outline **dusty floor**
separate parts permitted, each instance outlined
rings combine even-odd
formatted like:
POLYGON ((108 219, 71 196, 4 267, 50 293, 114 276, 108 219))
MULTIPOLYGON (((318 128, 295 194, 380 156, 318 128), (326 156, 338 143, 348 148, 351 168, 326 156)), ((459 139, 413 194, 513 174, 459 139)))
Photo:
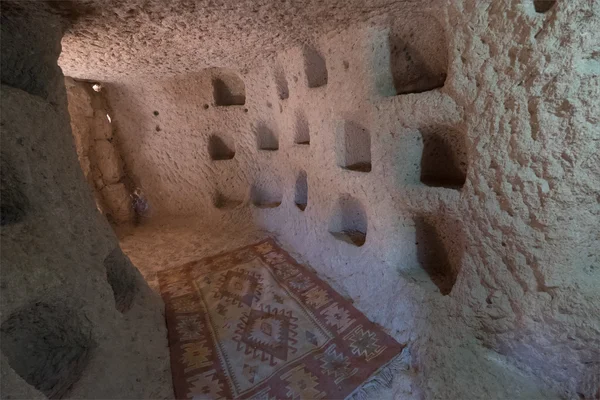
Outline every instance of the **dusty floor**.
MULTIPOLYGON (((428 352, 421 357, 428 360, 439 359, 425 367, 434 378, 427 382, 424 389, 418 360, 410 356, 410 350, 420 338, 413 338, 404 356, 406 370, 397 374, 391 387, 376 393, 376 399, 420 399, 427 393, 450 393, 448 398, 531 399, 554 399, 555 395, 536 386, 525 374, 513 367, 502 357, 490 351, 484 351, 475 341, 470 339, 465 331, 463 338, 456 338, 456 332, 449 339, 447 331, 431 330, 423 337, 427 340, 428 352), (474 375, 484 379, 470 386, 469 382, 474 375)), ((254 243, 266 237, 278 239, 276 235, 250 224, 225 223, 217 227, 189 218, 174 219, 157 219, 130 230, 120 232, 121 247, 140 271, 153 289, 158 293, 156 277, 157 271, 173 268, 192 261, 254 243)), ((355 305, 373 321, 381 320, 381 312, 368 303, 356 301, 355 305)), ((350 297, 343 280, 318 274, 342 295, 350 297)), ((402 307, 392 307, 392 313, 386 313, 387 322, 381 321, 385 328, 391 321, 403 317, 402 307)), ((301 263, 306 265, 306 258, 294 251, 287 243, 279 241, 282 247, 301 263)), ((385 294, 379 309, 386 303, 393 303, 399 294, 391 290, 385 294)), ((402 342, 405 338, 400 332, 386 328, 386 332, 402 342)))
POLYGON ((188 262, 251 244, 271 235, 267 232, 252 225, 243 226, 235 225, 224 225, 216 229, 209 229, 200 222, 190 223, 189 218, 170 219, 160 219, 131 230, 120 232, 122 249, 137 267, 153 289, 159 293, 156 280, 156 272, 180 266, 188 262))

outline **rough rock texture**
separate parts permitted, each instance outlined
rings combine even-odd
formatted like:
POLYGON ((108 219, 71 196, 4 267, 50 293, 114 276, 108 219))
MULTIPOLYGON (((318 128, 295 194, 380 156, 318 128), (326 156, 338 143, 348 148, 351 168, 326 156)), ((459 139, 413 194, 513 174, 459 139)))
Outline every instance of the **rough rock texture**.
POLYGON ((113 127, 111 123, 110 110, 107 105, 100 87, 98 92, 94 90, 91 83, 87 82, 76 81, 71 78, 66 78, 65 82, 72 130, 79 162, 82 168, 85 177, 93 191, 99 209, 113 225, 131 225, 135 220, 135 213, 131 194, 134 189, 128 187, 122 159, 119 150, 117 141, 113 134, 113 127))
POLYGON ((361 0, 274 0, 174 0, 166 4, 160 0, 80 0, 76 2, 64 2, 60 8, 73 22, 63 40, 65 51, 61 54, 60 63, 67 75, 76 78, 106 81, 127 81, 132 78, 144 76, 172 76, 217 66, 245 70, 259 64, 279 51, 318 37, 333 30, 340 30, 352 22, 365 21, 374 16, 391 13, 398 15, 411 10, 439 7, 434 0, 372 0, 368 2, 361 0))
MULTIPOLYGON (((399 398, 595 398, 600 386, 600 291, 600 154, 598 141, 600 106, 600 4, 599 0, 545 1, 526 0, 429 2, 291 1, 121 2, 81 2, 64 40, 60 64, 68 76, 103 81, 129 180, 144 191, 157 224, 146 226, 123 240, 129 253, 151 281, 152 271, 245 241, 243 233, 256 237, 256 227, 267 229, 343 293, 351 297, 358 308, 408 346, 411 370, 399 376, 393 395, 399 398), (172 216, 184 217, 184 229, 164 224, 172 216), (216 135, 226 146, 214 146, 216 135)), ((8 74, 19 63, 5 61, 4 54, 30 54, 4 45, 15 36, 3 23, 2 82, 56 102, 53 73, 35 63, 8 74)), ((27 193, 28 168, 11 168, 6 191, 12 193, 9 210, 39 209, 27 193)), ((13 373, 2 381, 16 392, 27 389, 13 373)), ((11 151, 6 165, 36 165, 19 162, 20 152, 11 151)), ((39 45, 57 52, 56 43, 44 36, 39 45)), ((8 219, 17 222, 29 215, 19 210, 8 219)), ((84 250, 71 257, 89 257, 84 250)), ((102 258, 113 249, 107 245, 102 258)), ((11 292, 6 299, 20 298, 11 292)))
POLYGON ((92 195, 80 167, 70 129, 63 75, 57 65, 60 48, 61 26, 51 14, 38 14, 44 5, 2 2, 1 17, 2 39, 1 134, 2 198, 0 305, 0 357, 1 369, 0 390, 3 398, 166 398, 170 397, 170 372, 162 303, 120 249, 117 239, 106 219, 97 212, 92 195), (114 284, 110 276, 116 269, 117 275, 130 277, 128 285, 114 284), (120 254, 116 264, 106 256, 120 254))
MULTIPOLYGON (((124 157, 134 180, 147 194, 155 216, 194 215, 211 226, 250 219, 274 233, 356 301, 357 306, 409 345, 415 370, 414 392, 429 398, 533 397, 523 386, 499 385, 498 371, 515 364, 563 396, 592 398, 598 391, 600 332, 598 283, 600 205, 598 160, 599 70, 598 36, 600 4, 596 1, 558 2, 543 14, 533 1, 480 2, 465 0, 418 10, 412 4, 375 8, 355 19, 340 11, 339 18, 355 22, 349 29, 335 24, 315 42, 281 49, 277 57, 258 65, 255 58, 272 48, 253 36, 254 24, 238 37, 241 43, 252 39, 254 51, 238 52, 238 43, 223 42, 217 32, 210 42, 193 42, 194 50, 169 63, 162 57, 172 50, 162 46, 141 70, 130 69, 142 47, 133 44, 111 71, 88 64, 73 67, 79 50, 93 43, 72 33, 65 45, 62 64, 69 73, 112 80, 106 87, 124 157), (212 70, 198 71, 200 67, 216 65, 235 69, 245 84, 245 105, 218 106, 212 70), (210 160, 210 136, 221 135, 235 147, 235 157, 224 160, 210 160), (221 45, 228 55, 208 51, 192 69, 186 59, 200 48, 221 45), (297 176, 307 173, 304 211, 295 204, 297 176)), ((196 27, 174 36, 185 40, 196 27)), ((303 12, 311 13, 320 7, 309 3, 303 12)), ((258 6, 260 15, 269 15, 268 7, 258 6)), ((277 23, 264 37, 279 32, 277 23)), ((304 27, 291 21, 291 26, 304 33, 304 27)), ((224 17, 218 4, 214 16, 224 17)))
POLYGON ((470 143, 471 170, 460 203, 469 246, 456 295, 472 307, 469 323, 480 330, 478 335, 489 348, 512 357, 537 374, 556 384, 570 396, 600 397, 600 316, 598 312, 600 272, 600 171, 599 167, 600 97, 600 3, 596 1, 558 2, 544 13, 535 11, 540 2, 515 2, 507 6, 494 2, 487 10, 468 2, 449 9, 449 17, 455 18, 471 8, 475 11, 462 31, 457 31, 457 42, 467 44, 454 50, 453 57, 465 74, 454 73, 452 93, 464 111, 470 143), (472 30, 481 33, 473 38, 472 30))

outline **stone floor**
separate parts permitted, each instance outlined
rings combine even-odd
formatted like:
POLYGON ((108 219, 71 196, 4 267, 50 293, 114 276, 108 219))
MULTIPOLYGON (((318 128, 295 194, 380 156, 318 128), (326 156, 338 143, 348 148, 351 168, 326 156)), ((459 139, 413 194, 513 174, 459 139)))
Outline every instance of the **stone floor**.
MULTIPOLYGON (((257 242, 267 237, 275 237, 270 233, 252 225, 242 226, 238 224, 222 225, 215 229, 208 228, 201 222, 191 222, 187 218, 171 219, 157 220, 131 230, 119 232, 122 249, 137 267, 148 282, 152 289, 159 293, 157 275, 158 271, 176 267, 191 261, 237 248, 257 242)), ((404 396, 410 391, 406 379, 396 379, 391 388, 379 391, 376 395, 378 399, 408 398, 404 396)), ((289 247, 281 245, 301 263, 301 256, 295 253, 289 247)))
POLYGON ((176 219, 170 218, 162 220, 157 220, 125 232, 119 232, 122 249, 137 267, 153 289, 158 292, 156 273, 161 270, 177 267, 188 262, 255 243, 271 235, 267 232, 259 229, 252 225, 243 226, 237 225, 221 225, 217 228, 204 226, 202 222, 192 221, 188 218, 176 219))
MULTIPOLYGON (((508 364, 503 357, 494 352, 481 348, 471 338, 444 330, 422 331, 426 328, 415 328, 406 357, 406 369, 398 372, 391 387, 377 392, 372 398, 382 399, 401 399, 442 398, 441 393, 447 392, 452 394, 449 398, 532 399, 555 398, 554 394, 538 387, 527 375, 508 364), (481 377, 478 381, 467 384, 475 375, 481 377), (419 361, 413 358, 418 354, 419 361)), ((268 237, 278 238, 271 233, 261 229, 249 222, 243 225, 238 222, 224 222, 215 227, 191 218, 170 219, 158 219, 133 229, 118 232, 123 250, 137 267, 153 289, 158 292, 157 271, 178 267, 185 263, 254 243, 268 237)), ((342 284, 334 277, 319 276, 343 295, 347 295, 342 284)), ((279 242, 299 263, 305 264, 302 255, 285 243, 279 242)), ((369 309, 361 306, 362 302, 358 301, 354 305, 369 316, 369 309)))

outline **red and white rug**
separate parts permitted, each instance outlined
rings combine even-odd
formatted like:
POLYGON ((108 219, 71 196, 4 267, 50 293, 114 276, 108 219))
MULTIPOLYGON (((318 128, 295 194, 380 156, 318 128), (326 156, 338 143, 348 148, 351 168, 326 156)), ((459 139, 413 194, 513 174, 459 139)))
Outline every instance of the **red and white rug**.
POLYGON ((394 362, 404 347, 371 322, 349 302, 307 268, 300 265, 271 239, 159 273, 159 283, 165 303, 175 395, 179 399, 343 399, 357 394, 365 384, 389 381, 394 362))

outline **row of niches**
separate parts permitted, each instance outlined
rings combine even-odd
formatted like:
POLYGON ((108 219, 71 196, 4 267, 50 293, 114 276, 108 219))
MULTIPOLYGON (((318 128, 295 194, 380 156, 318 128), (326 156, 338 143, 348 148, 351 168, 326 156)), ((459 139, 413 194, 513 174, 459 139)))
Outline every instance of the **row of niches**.
MULTIPOLYGON (((448 71, 448 47, 446 34, 443 27, 433 15, 419 13, 392 23, 378 36, 373 37, 373 70, 377 92, 384 96, 391 96, 430 91, 444 86, 448 71)), ((221 76, 213 78, 214 103, 218 106, 244 105, 246 97, 244 81, 233 72, 225 72, 221 76)), ((314 88, 325 86, 328 82, 327 60, 318 49, 309 44, 302 47, 303 68, 307 87, 314 88)), ((281 64, 277 63, 273 70, 273 77, 279 99, 284 100, 289 98, 290 93, 285 71, 281 64)), ((537 13, 544 14, 553 8, 557 0, 532 0, 532 7, 537 13)), ((343 61, 344 69, 349 69, 349 62, 343 61)))
MULTIPOLYGON (((213 96, 214 105, 218 107, 231 106, 243 106, 246 102, 246 93, 245 84, 242 78, 236 73, 230 70, 222 69, 215 69, 212 80, 213 96)), ((325 60, 321 54, 314 48, 310 46, 303 46, 304 72, 306 79, 306 85, 310 88, 316 88, 326 85, 328 80, 328 75, 325 60)), ((277 64, 274 69, 274 78, 278 96, 281 100, 285 100, 289 98, 289 87, 285 72, 281 64, 277 64)), ((207 104, 204 108, 208 108, 207 104)))
MULTIPOLYGON (((367 219, 365 210, 359 201, 348 195, 342 195, 337 203, 331 218, 329 231, 333 237, 359 247, 365 244, 367 231, 367 219)), ((279 207, 283 200, 282 184, 276 179, 272 181, 258 181, 251 187, 250 196, 250 202, 256 207, 262 209, 270 209, 279 207)), ((297 173, 294 194, 294 204, 301 211, 305 211, 308 204, 308 182, 306 172, 302 170, 297 173)), ((213 196, 213 205, 220 209, 234 209, 244 205, 244 199, 226 195, 222 192, 217 190, 213 196)))
MULTIPOLYGON (((208 150, 211 160, 217 161, 230 160, 235 157, 235 143, 231 135, 223 133, 214 133, 209 136, 208 143, 208 150)), ((275 151, 279 150, 279 135, 266 122, 260 121, 253 127, 253 132, 256 138, 257 148, 262 151, 275 151)), ((297 113, 294 139, 294 143, 301 146, 306 146, 310 145, 310 134, 308 122, 305 115, 301 112, 297 113)))
MULTIPOLYGON (((283 198, 282 186, 278 178, 271 181, 260 181, 255 183, 250 190, 250 201, 255 207, 263 209, 276 208, 281 205, 283 198)), ((308 203, 308 181, 306 172, 302 170, 297 173, 296 179, 294 197, 294 202, 297 208, 301 211, 305 211, 308 203)), ((213 193, 213 206, 218 209, 227 210, 234 209, 244 205, 245 202, 242 194, 238 196, 230 194, 226 194, 218 190, 213 193)))
MULTIPOLYGON (((429 91, 443 87, 447 76, 448 63, 446 35, 442 26, 432 15, 418 14, 413 18, 403 19, 401 23, 393 23, 378 36, 374 37, 372 68, 377 92, 384 96, 391 96, 429 91), (427 26, 426 31, 421 28, 427 26)), ((212 79, 214 103, 217 106, 229 106, 244 105, 246 101, 245 85, 243 79, 233 71, 219 70, 217 75, 212 79)), ((317 88, 325 86, 328 82, 327 60, 317 48, 306 44, 302 47, 303 69, 307 88, 317 88)), ((288 80, 283 66, 277 61, 273 69, 273 78, 279 100, 287 100, 290 95, 288 80)), ((349 64, 346 60, 343 64, 345 70, 349 70, 349 64)))
MULTIPOLYGON (((275 151, 279 150, 279 135, 276 130, 272 128, 264 121, 259 121, 253 128, 253 132, 256 138, 257 146, 258 150, 267 151, 275 151)), ((308 121, 304 113, 299 110, 296 114, 294 129, 294 144, 302 146, 306 146, 310 145, 310 130, 308 121)))
MULTIPOLYGON (((399 237, 398 246, 402 254, 398 269, 399 274, 409 280, 425 287, 435 288, 444 295, 449 294, 456 280, 464 247, 464 235, 459 221, 447 220, 444 216, 415 213, 416 214, 401 218, 401 222, 395 230, 399 237)), ((360 200, 349 194, 341 194, 330 209, 327 229, 332 238, 354 247, 361 247, 367 244, 369 224, 367 211, 360 200)), ((262 182, 254 184, 251 189, 251 203, 256 207, 262 209, 272 209, 281 206, 283 199, 280 182, 262 182)), ((308 186, 306 172, 300 171, 297 175, 294 196, 294 202, 297 208, 302 211, 306 210, 308 202, 308 186)), ((246 203, 241 199, 231 199, 218 190, 213 198, 215 207, 222 209, 229 209, 241 207, 246 203)))
MULTIPOLYGON (((401 144, 399 156, 406 160, 412 159, 416 164, 408 169, 418 174, 420 183, 426 186, 454 189, 462 189, 466 180, 468 165, 468 154, 465 133, 448 125, 434 125, 417 129, 411 134, 404 134, 402 139, 395 137, 401 144)), ((346 170, 364 173, 371 172, 372 168, 371 134, 368 129, 354 121, 347 120, 337 125, 335 142, 337 165, 346 170)))
MULTIPOLYGON (((365 244, 367 232, 367 217, 363 206, 358 200, 348 195, 342 195, 336 204, 331 217, 329 231, 333 237, 358 247, 365 244)), ((250 197, 251 203, 256 207, 262 209, 270 209, 279 207, 283 200, 280 182, 259 182, 252 185, 250 197)), ((294 194, 294 204, 300 211, 305 211, 308 203, 308 185, 306 171, 300 171, 297 175, 294 194)), ((231 209, 243 206, 244 200, 229 197, 217 190, 213 197, 213 205, 220 209, 231 209)))
MULTIPOLYGON (((462 188, 466 180, 468 161, 467 147, 464 133, 457 129, 444 125, 439 125, 421 128, 417 130, 417 138, 410 151, 420 151, 419 176, 420 182, 426 186, 456 189, 462 188)), ((345 170, 365 173, 372 172, 371 132, 356 121, 346 120, 339 123, 336 129, 335 146, 336 162, 339 167, 345 170)), ((233 138, 226 134, 212 134, 208 141, 208 151, 211 159, 216 161, 233 159, 235 155, 235 144, 233 138)), ((279 147, 279 138, 276 132, 263 122, 259 122, 254 128, 258 149, 265 151, 277 151, 279 147)), ((300 145, 308 145, 310 141, 309 125, 304 114, 298 113, 295 131, 294 143, 300 145)))
MULTIPOLYGON (((325 86, 328 82, 328 73, 325 59, 321 53, 314 47, 306 44, 302 49, 303 65, 307 88, 317 88, 325 86)), ((281 101, 288 99, 290 95, 289 86, 285 71, 283 67, 280 63, 276 63, 273 69, 273 76, 278 97, 281 101)), ((298 78, 295 76, 292 78, 296 81, 298 78)))

